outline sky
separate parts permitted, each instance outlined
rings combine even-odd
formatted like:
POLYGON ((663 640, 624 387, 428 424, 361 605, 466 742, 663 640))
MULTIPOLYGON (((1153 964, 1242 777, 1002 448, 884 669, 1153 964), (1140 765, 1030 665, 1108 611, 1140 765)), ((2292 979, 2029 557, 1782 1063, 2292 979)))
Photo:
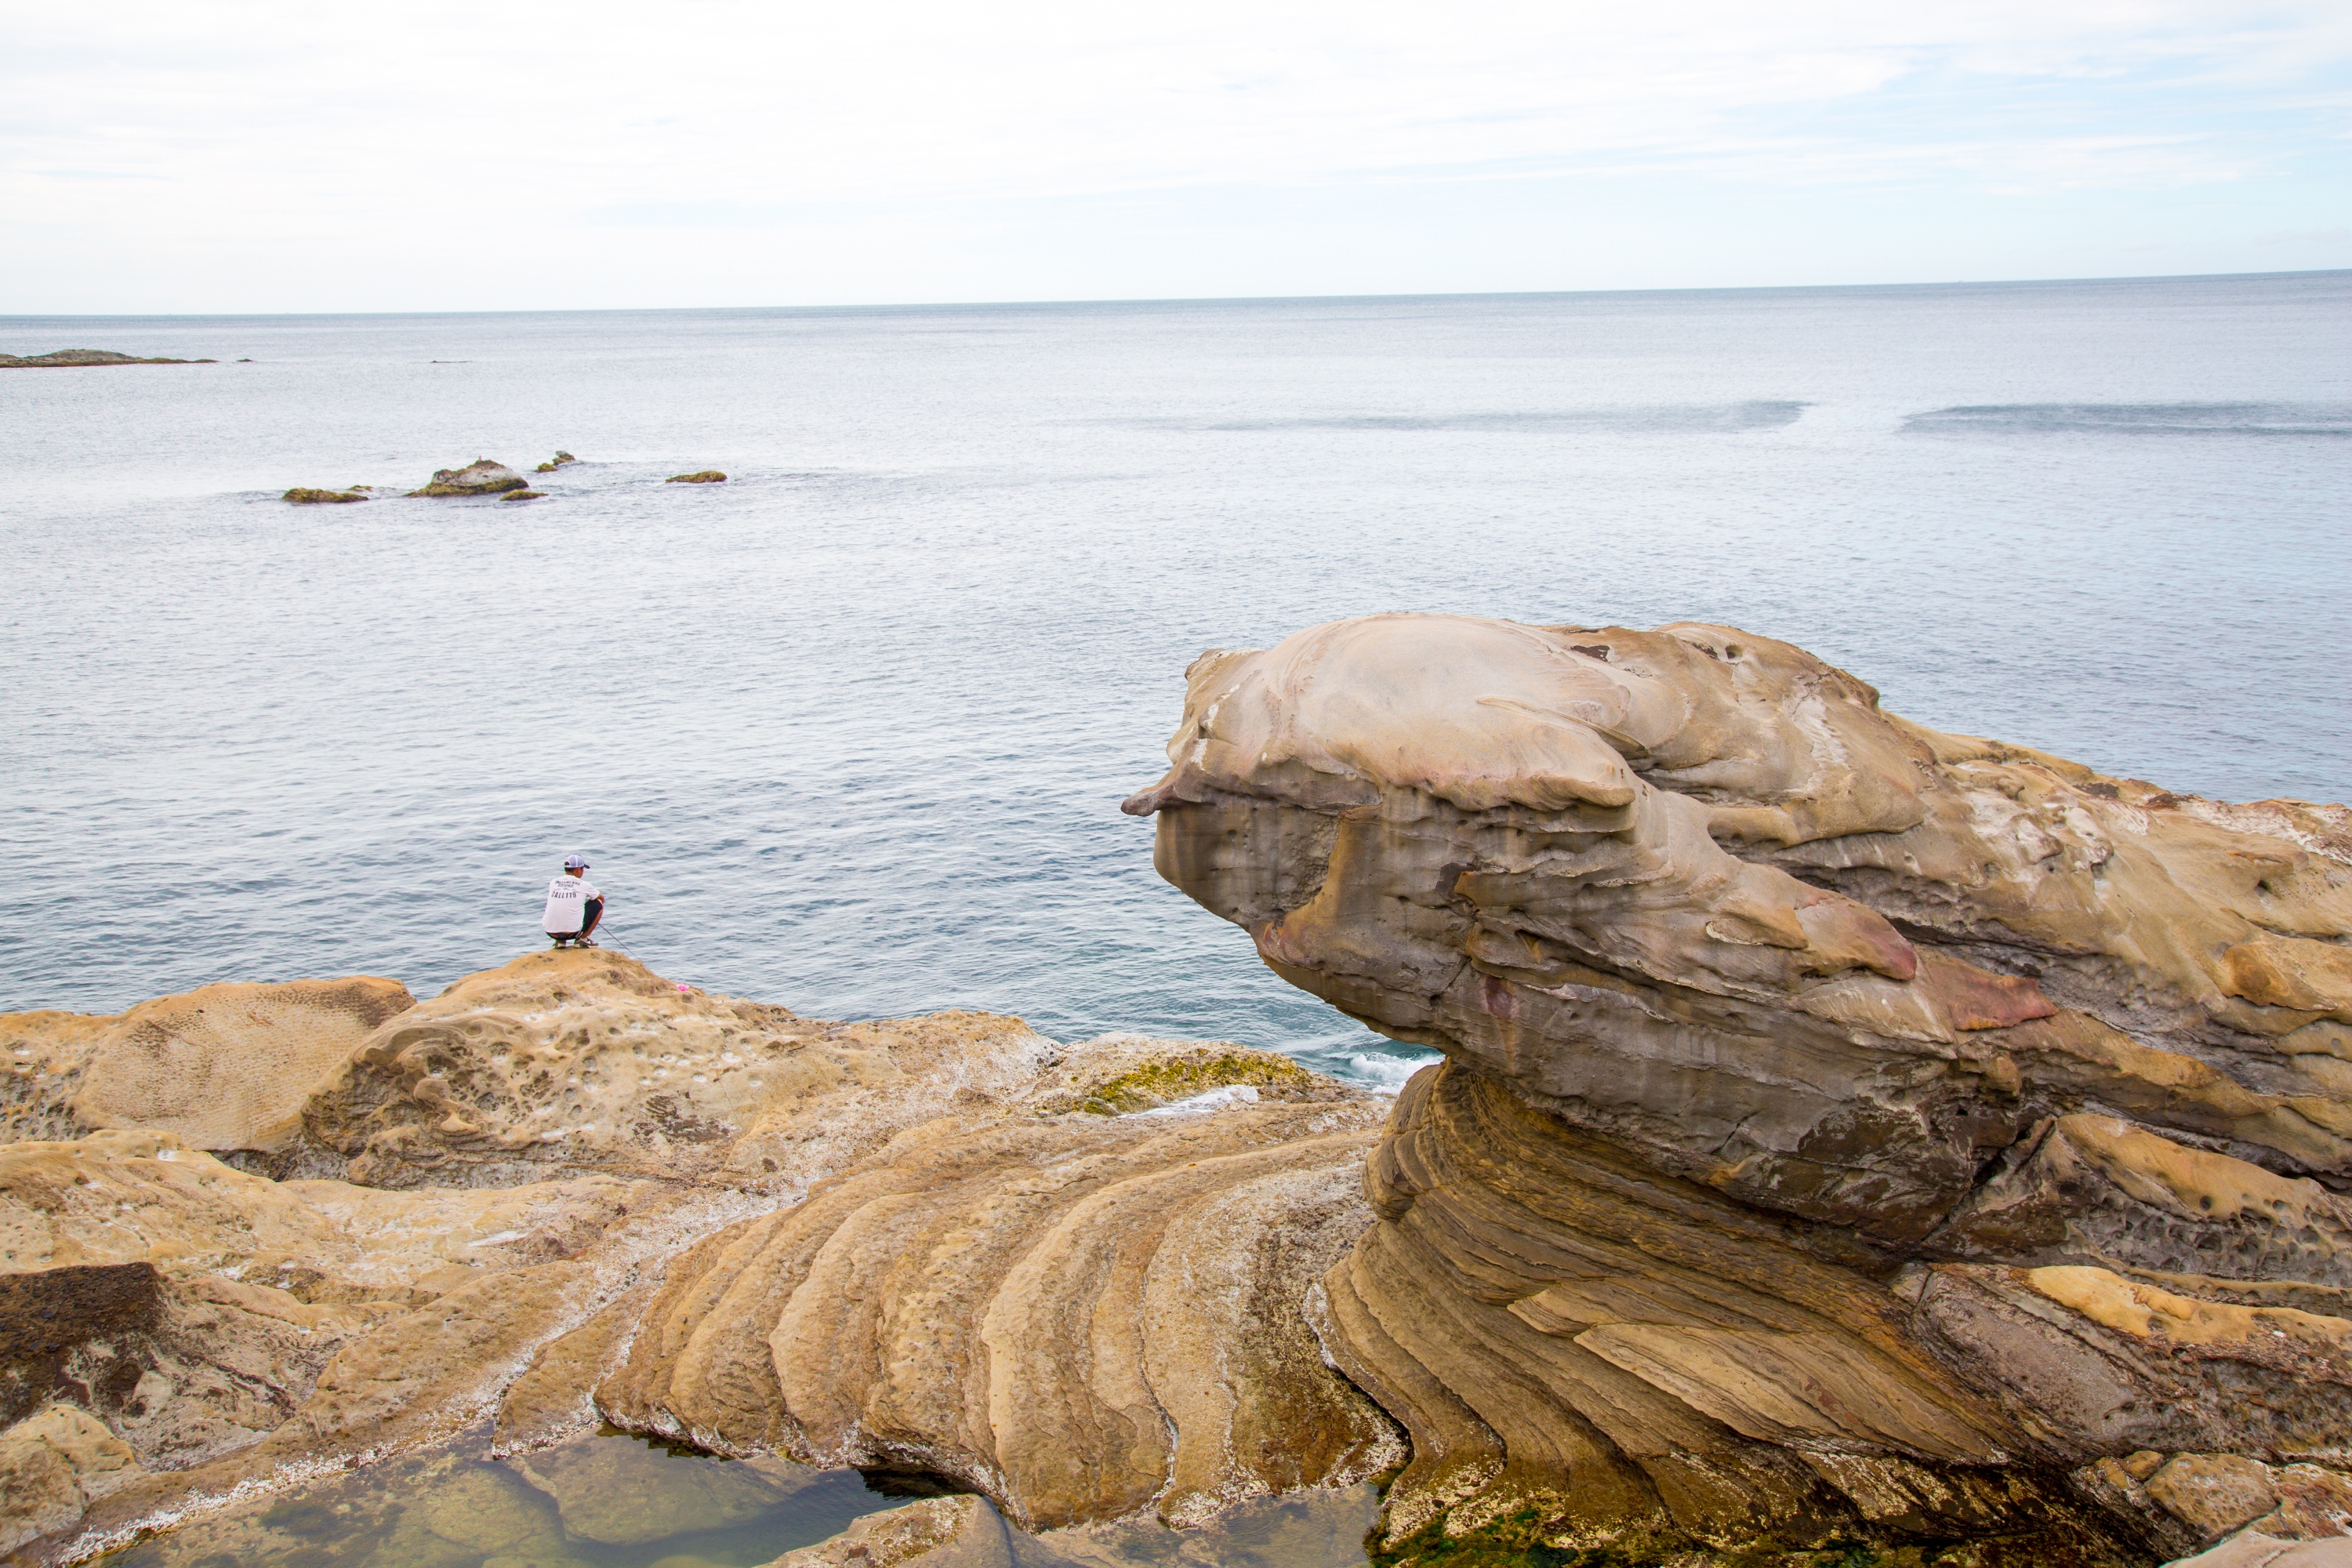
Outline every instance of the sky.
POLYGON ((0 314, 556 309, 1639 289, 2276 271, 2352 267, 2352 5, 2343 0, 1972 0, 1967 5, 1730 0, 1193 1, 1185 5, 766 0, 381 1, 361 7, 265 0, 0 0, 0 314))

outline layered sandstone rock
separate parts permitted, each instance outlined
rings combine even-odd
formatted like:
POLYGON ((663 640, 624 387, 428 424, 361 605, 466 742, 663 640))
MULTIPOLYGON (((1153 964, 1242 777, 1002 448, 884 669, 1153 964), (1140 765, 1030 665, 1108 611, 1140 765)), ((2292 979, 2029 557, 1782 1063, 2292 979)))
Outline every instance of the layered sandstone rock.
MULTIPOLYGON (((326 1463, 413 1449, 490 1421, 518 1470, 453 1470, 529 1552, 650 1540, 657 1498, 615 1449, 555 1448, 607 1418, 752 1459, 660 1506, 719 1519, 760 1508, 799 1483, 791 1459, 961 1478, 1024 1520, 1097 1519, 1153 1507, 1179 1521, 1296 1486, 1353 1481, 1402 1458, 1387 1418, 1326 1364, 1302 1309, 1318 1279, 1370 1221, 1360 1172, 1385 1106, 1264 1051, 1121 1036, 1057 1046, 1014 1019, 965 1013, 845 1026, 692 990, 605 951, 534 952, 415 1005, 386 981, 302 988, 213 987, 106 1020, 37 1014, 8 1018, 20 1139, 0 1146, 0 1479, 37 1525, 16 1561, 57 1562, 73 1542, 326 1463), (211 1086, 212 1104, 195 1103, 178 1074, 211 1086)), ((412 1510, 398 1523, 427 1555, 482 1542, 412 1510)))
POLYGON ((1150 1507, 1173 1522, 1194 1522, 1252 1495, 1357 1481, 1402 1459, 1402 1448, 1370 1403, 1325 1366, 1301 1312, 1311 1285, 1370 1220, 1360 1193, 1362 1156, 1379 1124, 1378 1108, 1359 1098, 1244 1106, 1193 1116, 1049 1114, 922 1127, 797 1206, 719 1231, 676 1263, 641 1323, 629 1361, 598 1390, 598 1406, 616 1424, 677 1435, 722 1452, 778 1451, 806 1463, 920 1471, 987 1493, 1026 1529, 1120 1517, 1150 1507))
POLYGON ((1696 1546, 1984 1538, 2021 1562, 2147 1561, 2210 1541, 2222 1518, 2104 1470, 2136 1453, 2238 1456, 2273 1474, 2352 1463, 2352 813, 2294 802, 2212 804, 1996 742, 1937 734, 1881 711, 1871 688, 1789 646, 1706 625, 1640 632, 1394 615, 1312 628, 1265 652, 1211 653, 1195 663, 1168 775, 1127 805, 1159 816, 1156 862, 1168 879, 1250 932, 1268 966, 1385 1033, 1447 1054, 1403 1098, 1369 1178, 1381 1222, 1326 1279, 1332 1352, 1412 1432, 1413 1460, 1389 1500, 1391 1545, 1531 1508, 1556 1541, 1696 1546))

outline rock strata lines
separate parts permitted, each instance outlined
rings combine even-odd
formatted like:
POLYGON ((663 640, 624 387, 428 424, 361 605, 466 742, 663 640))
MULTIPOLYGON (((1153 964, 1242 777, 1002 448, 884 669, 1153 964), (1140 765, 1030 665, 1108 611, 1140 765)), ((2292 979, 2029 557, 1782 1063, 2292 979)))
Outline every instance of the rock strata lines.
POLYGON ((1997 742, 1935 733, 1883 711, 1871 687, 1783 643, 1696 623, 1643 632, 1400 614, 1312 627, 1264 652, 1212 652, 1194 663, 1168 774, 1126 806, 1158 817, 1156 864, 1167 879, 1248 932, 1274 971, 1389 1035, 1445 1052, 1403 1095, 1367 1177, 1380 1221, 1325 1279, 1333 1353, 1412 1432, 1414 1459, 1388 1497, 1391 1548, 1532 1509, 1554 1542, 1717 1549, 1983 1537, 2037 1542, 2049 1562, 2147 1561, 2204 1544, 2213 1531, 2109 1467, 2134 1454, 2233 1454, 2271 1470, 2352 1460, 2352 813, 2298 802, 2209 803, 1997 742))
MULTIPOLYGON (((681 986, 610 952, 534 952, 418 1003, 387 981, 212 987, 104 1019, 46 1013, 2 1017, 18 1141, 0 1146, 0 1496, 37 1528, 11 1539, 25 1562, 62 1562, 82 1542, 301 1467, 413 1449, 485 1421, 542 1490, 608 1459, 559 1447, 606 1420, 792 1469, 791 1459, 922 1475, 985 1491, 1014 1520, 1039 1525, 1137 1514, 1188 1525, 1253 1497, 1362 1480, 1402 1461, 1397 1428, 1328 1363, 1305 1311, 1318 1279, 1370 1222, 1361 1175, 1386 1104, 1261 1050, 1119 1036, 1059 1046, 1013 1018, 963 1013, 843 1026, 681 986)), ((592 1543, 619 1539, 610 1520, 580 1527, 592 1543)))

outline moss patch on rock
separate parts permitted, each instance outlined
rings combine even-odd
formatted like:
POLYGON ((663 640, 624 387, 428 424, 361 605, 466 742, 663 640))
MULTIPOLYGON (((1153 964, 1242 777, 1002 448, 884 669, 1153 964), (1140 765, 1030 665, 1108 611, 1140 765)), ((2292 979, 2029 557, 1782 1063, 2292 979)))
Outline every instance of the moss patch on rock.
POLYGON ((1043 1114, 1081 1113, 1108 1117, 1153 1109, 1219 1088, 1243 1084, 1277 1092, 1276 1098, 1309 1098, 1327 1081, 1285 1058, 1271 1053, 1208 1047, 1182 1055, 1152 1059, 1098 1083, 1080 1086, 1046 1097, 1038 1107, 1043 1114))
POLYGON ((529 488, 529 480, 497 460, 478 458, 463 468, 436 470, 428 485, 406 493, 412 497, 459 497, 484 496, 529 488))
POLYGON ((1935 1542, 1891 1542, 1837 1535, 1801 1548, 1783 1542, 1725 1548, 1700 1547, 1675 1532, 1634 1531, 1599 1544, 1579 1543, 1575 1527, 1557 1511, 1531 1505, 1457 1532, 1448 1531, 1449 1515, 1440 1515, 1393 1545, 1383 1546, 1377 1528, 1366 1540, 1367 1555, 1374 1568, 2124 1568, 2124 1563, 2094 1533, 2057 1529, 2028 1534, 1935 1542))

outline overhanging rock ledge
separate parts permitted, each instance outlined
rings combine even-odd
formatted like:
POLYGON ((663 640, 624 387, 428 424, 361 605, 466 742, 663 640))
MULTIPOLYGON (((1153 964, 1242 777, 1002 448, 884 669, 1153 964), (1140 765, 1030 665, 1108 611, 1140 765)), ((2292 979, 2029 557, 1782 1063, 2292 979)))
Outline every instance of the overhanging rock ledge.
POLYGON ((2246 1524, 2287 1540, 2342 1531, 2352 1502, 2352 815, 2336 805, 2208 802, 1995 741, 1937 733, 1881 710, 1873 688, 1789 645, 1706 624, 1636 631, 1394 614, 1312 627, 1265 651, 1211 652, 1194 662, 1168 774, 1125 806, 1158 817, 1156 864, 1170 882, 1249 932, 1271 969, 1385 1034, 1444 1052, 1402 1096, 1366 1178, 1379 1221, 1325 1279, 1325 1338, 1346 1372, 1411 1430, 1414 1458, 1388 1496, 1386 1544, 1406 1554, 1437 1532, 1532 1531, 1545 1542, 1700 1551, 1974 1540, 1985 1563, 2146 1563, 2195 1550, 2246 1524), (2233 1504, 2189 1479, 2217 1464, 2252 1467, 2233 1504))

